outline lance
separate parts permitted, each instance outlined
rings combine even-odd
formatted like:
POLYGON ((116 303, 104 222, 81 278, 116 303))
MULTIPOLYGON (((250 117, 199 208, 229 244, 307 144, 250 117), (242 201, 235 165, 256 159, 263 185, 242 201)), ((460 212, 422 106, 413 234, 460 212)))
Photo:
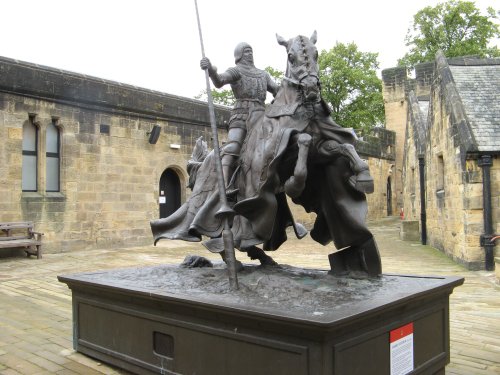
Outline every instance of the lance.
MULTIPOLYGON (((205 69, 206 87, 210 120, 212 132, 214 159, 217 174, 218 190, 221 207, 215 216, 222 218, 223 224, 223 228, 222 237, 224 246, 225 260, 227 265, 230 289, 235 290, 239 289, 236 271, 236 261, 235 256, 233 235, 229 223, 230 217, 234 216, 234 211, 228 206, 226 194, 226 190, 222 168, 222 162, 221 162, 217 128, 215 119, 215 115, 210 83, 208 69, 205 69)), ((198 26, 202 57, 205 58, 205 53, 197 0, 194 0, 198 26)))

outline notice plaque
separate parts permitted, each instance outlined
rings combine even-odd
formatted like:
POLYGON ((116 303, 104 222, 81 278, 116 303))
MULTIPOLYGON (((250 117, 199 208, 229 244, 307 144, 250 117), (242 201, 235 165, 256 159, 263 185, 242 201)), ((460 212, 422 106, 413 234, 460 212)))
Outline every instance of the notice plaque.
POLYGON ((409 323, 390 332, 390 353, 391 375, 404 375, 409 373, 414 370, 414 353, 413 330, 413 323, 409 323))

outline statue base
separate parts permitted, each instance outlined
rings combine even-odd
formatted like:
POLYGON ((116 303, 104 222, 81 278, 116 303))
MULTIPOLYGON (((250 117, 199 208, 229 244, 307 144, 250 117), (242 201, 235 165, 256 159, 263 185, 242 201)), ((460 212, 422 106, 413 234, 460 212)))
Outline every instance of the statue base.
POLYGON ((230 293, 224 265, 218 265, 213 268, 191 269, 174 266, 162 266, 126 269, 59 276, 59 280, 67 284, 72 291, 74 338, 74 350, 137 374, 216 374, 220 375, 271 374, 277 375, 304 374, 403 374, 413 370, 412 374, 444 374, 444 369, 449 360, 449 296, 455 287, 463 284, 463 278, 384 275, 379 278, 342 278, 329 275, 327 271, 295 268, 287 266, 273 267, 248 266, 238 274, 240 289, 230 293))

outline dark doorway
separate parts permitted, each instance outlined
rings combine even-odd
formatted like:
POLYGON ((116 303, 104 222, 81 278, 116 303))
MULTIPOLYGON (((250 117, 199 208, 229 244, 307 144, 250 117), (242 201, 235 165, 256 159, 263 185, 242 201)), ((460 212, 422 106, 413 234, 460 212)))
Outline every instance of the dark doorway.
POLYGON ((391 181, 391 177, 388 177, 387 182, 387 188, 386 192, 387 200, 387 214, 388 216, 392 216, 393 212, 392 207, 392 192, 391 181))
POLYGON ((181 202, 181 198, 180 181, 178 175, 171 169, 166 169, 162 174, 160 179, 159 186, 159 196, 160 218, 164 218, 170 215, 176 211, 180 206, 181 202))

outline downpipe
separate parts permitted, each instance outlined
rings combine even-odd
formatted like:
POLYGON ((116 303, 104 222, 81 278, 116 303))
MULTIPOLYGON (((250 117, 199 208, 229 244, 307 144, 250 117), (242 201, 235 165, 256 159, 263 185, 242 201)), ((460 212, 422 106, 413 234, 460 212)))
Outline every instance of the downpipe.
POLYGON ((480 237, 480 246, 484 247, 485 253, 485 269, 488 271, 493 271, 495 267, 494 260, 494 251, 496 235, 493 233, 492 214, 491 189, 491 181, 490 168, 493 164, 492 155, 481 155, 478 160, 478 166, 482 168, 483 188, 483 214, 484 232, 480 237))

